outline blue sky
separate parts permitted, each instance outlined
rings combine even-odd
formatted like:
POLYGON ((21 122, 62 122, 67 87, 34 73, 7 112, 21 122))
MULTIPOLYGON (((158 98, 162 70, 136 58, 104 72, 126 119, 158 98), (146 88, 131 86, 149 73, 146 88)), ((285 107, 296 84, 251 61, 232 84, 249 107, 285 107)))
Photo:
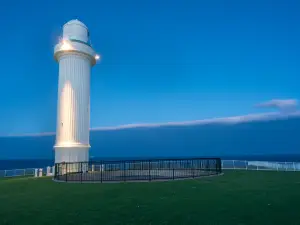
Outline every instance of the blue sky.
POLYGON ((90 1, 84 5, 81 1, 21 1, 4 1, 0 7, 1 30, 0 40, 2 44, 0 95, 1 106, 0 115, 0 134, 42 132, 55 131, 58 66, 53 58, 53 47, 58 41, 62 25, 69 20, 77 18, 85 23, 90 29, 92 44, 102 57, 101 62, 92 70, 91 89, 91 127, 112 126, 134 123, 161 123, 171 121, 184 121, 258 113, 271 110, 254 107, 255 104, 273 99, 300 99, 300 63, 300 25, 300 1, 199 1, 133 0, 90 1))

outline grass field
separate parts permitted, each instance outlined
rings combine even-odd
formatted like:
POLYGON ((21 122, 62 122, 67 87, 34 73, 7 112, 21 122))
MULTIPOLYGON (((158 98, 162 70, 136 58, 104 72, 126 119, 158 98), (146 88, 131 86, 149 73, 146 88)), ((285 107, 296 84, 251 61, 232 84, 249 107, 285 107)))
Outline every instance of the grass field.
POLYGON ((48 178, 13 178, 0 180, 0 224, 28 225, 85 224, 99 224, 104 225, 121 224, 144 225, 169 224, 176 225, 201 224, 206 225, 215 224, 226 225, 293 225, 300 224, 300 172, 225 171, 223 176, 190 180, 163 182, 139 183, 99 184, 79 184, 57 183, 48 178))

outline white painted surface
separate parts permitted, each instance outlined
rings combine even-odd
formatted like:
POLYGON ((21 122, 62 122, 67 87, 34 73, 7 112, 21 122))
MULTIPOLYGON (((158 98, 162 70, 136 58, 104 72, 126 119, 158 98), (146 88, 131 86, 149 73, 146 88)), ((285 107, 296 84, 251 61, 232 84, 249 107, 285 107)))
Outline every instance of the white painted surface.
POLYGON ((85 162, 89 161, 89 147, 83 147, 75 146, 73 147, 69 146, 65 146, 57 147, 56 145, 55 150, 55 161, 56 163, 67 162, 85 162))
POLYGON ((43 169, 41 167, 39 170, 39 177, 42 177, 43 175, 43 169))
POLYGON ((64 25, 63 30, 63 38, 66 39, 74 39, 82 41, 87 43, 89 39, 88 34, 88 29, 85 24, 84 24, 78 20, 71 20, 64 25))
MULTIPOLYGON (((94 50, 87 44, 76 41, 64 41, 56 45, 54 51, 54 56, 59 65, 58 103, 57 104, 57 122, 55 150, 55 163, 66 162, 81 162, 89 160, 89 148, 90 106, 90 82, 91 68, 96 62, 95 58, 96 54, 94 50)), ((77 37, 73 39, 85 42, 88 42, 88 31, 86 26, 81 22, 77 20, 73 20, 64 25, 63 34, 65 38, 71 38, 71 36, 77 37)))
POLYGON ((51 176, 52 175, 51 171, 51 167, 49 165, 47 168, 46 176, 51 176))
POLYGON ((69 54, 72 53, 76 53, 80 55, 80 56, 84 56, 88 58, 90 61, 92 66, 95 65, 96 61, 96 57, 97 55, 95 51, 94 51, 92 47, 86 44, 81 43, 74 41, 62 41, 55 46, 54 53, 54 57, 57 62, 59 62, 60 57, 63 55, 69 54), (66 43, 68 44, 67 49, 66 47, 66 43))
POLYGON ((59 63, 59 76, 58 99, 58 105, 59 105, 57 113, 58 117, 57 124, 57 133, 56 146, 68 146, 81 145, 89 147, 89 134, 90 112, 89 108, 90 96, 90 61, 85 57, 71 53, 61 57, 59 63))

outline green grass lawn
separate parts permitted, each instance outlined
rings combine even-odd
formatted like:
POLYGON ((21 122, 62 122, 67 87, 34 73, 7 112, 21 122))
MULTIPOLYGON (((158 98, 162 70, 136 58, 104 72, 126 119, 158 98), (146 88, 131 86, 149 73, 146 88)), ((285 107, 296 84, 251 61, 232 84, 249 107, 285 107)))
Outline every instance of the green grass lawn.
POLYGON ((159 224, 186 225, 193 224, 214 225, 218 224, 227 225, 293 225, 300 224, 300 172, 270 172, 248 171, 226 171, 223 176, 190 180, 163 182, 137 183, 83 184, 57 183, 48 178, 13 178, 0 180, 0 224, 30 225, 85 224, 110 225, 114 224, 151 225, 159 224))

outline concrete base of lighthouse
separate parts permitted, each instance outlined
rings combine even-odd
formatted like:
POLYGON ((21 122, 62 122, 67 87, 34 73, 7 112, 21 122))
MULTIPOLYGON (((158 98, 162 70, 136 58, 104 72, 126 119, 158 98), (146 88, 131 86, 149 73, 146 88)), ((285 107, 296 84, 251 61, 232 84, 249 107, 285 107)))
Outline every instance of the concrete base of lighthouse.
POLYGON ((88 171, 89 152, 90 146, 88 145, 86 146, 54 146, 55 152, 55 163, 61 163, 60 166, 64 168, 59 168, 59 170, 61 174, 70 173, 79 173, 83 172, 84 173, 88 171))

